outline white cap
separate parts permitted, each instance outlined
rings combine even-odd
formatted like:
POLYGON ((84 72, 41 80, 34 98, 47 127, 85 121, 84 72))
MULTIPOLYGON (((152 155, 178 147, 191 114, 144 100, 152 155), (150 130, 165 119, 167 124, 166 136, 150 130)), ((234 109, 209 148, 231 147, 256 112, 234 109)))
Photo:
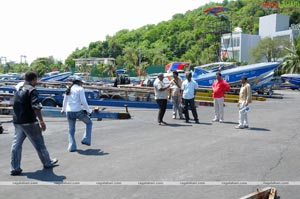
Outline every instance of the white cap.
POLYGON ((81 77, 77 75, 74 75, 73 80, 74 81, 81 81, 82 82, 83 81, 81 77))

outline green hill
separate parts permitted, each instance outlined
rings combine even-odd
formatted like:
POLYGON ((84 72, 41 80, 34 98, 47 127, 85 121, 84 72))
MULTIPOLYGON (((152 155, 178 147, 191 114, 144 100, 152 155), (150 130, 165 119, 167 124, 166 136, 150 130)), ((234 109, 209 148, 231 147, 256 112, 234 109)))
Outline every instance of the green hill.
POLYGON ((151 24, 147 24, 135 30, 128 30, 126 29, 118 31, 115 35, 106 37, 105 41, 92 41, 88 46, 81 49, 77 49, 66 59, 66 64, 74 67, 74 58, 93 57, 111 57, 116 58, 118 66, 125 66, 130 70, 134 72, 137 66, 146 68, 148 66, 163 66, 172 61, 188 61, 196 65, 218 61, 221 34, 231 31, 236 27, 242 28, 243 33, 254 34, 258 34, 258 27, 259 17, 275 13, 282 13, 290 16, 290 24, 296 24, 300 22, 300 9, 283 7, 276 10, 266 9, 262 6, 265 1, 257 0, 244 0, 230 1, 224 0, 222 4, 210 3, 188 12, 184 14, 175 14, 171 20, 161 22, 155 25, 151 24), (221 5, 231 10, 223 12, 217 16, 205 13, 204 10, 216 5, 221 5))

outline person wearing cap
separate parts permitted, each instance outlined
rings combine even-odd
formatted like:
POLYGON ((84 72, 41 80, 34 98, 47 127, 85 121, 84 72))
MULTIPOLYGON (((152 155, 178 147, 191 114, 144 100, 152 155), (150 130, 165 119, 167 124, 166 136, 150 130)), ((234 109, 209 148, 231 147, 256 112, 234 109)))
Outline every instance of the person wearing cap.
POLYGON ((196 89, 198 88, 198 84, 193 80, 192 79, 192 73, 190 72, 186 72, 185 74, 186 78, 183 82, 181 87, 182 93, 182 103, 184 106, 183 110, 184 108, 185 121, 186 123, 190 123, 190 121, 188 107, 190 107, 196 124, 199 124, 199 121, 197 112, 195 104, 195 99, 196 89))
POLYGON ((91 120, 88 114, 92 114, 92 110, 89 108, 85 95, 84 89, 82 86, 82 82, 83 84, 81 77, 77 76, 73 77, 73 81, 72 85, 68 88, 67 88, 63 101, 62 113, 66 112, 67 117, 69 126, 69 140, 68 151, 73 152, 77 150, 77 147, 75 137, 75 130, 76 120, 78 119, 85 123, 86 125, 86 130, 81 140, 82 144, 90 146, 91 144, 92 121, 91 120), (85 111, 82 109, 82 105, 84 107, 85 111))
POLYGON ((215 115, 213 120, 211 121, 216 122, 218 122, 223 123, 224 121, 224 93, 230 89, 230 85, 223 79, 221 74, 222 73, 218 72, 216 74, 216 79, 213 83, 212 85, 214 104, 214 111, 215 115))
POLYGON ((171 80, 169 94, 169 100, 172 99, 173 109, 173 114, 172 118, 176 120, 177 114, 178 111, 179 117, 180 119, 184 119, 183 116, 182 110, 180 105, 182 100, 181 95, 181 89, 182 81, 180 77, 179 78, 178 73, 177 71, 173 71, 173 79, 171 80))
POLYGON ((171 85, 165 86, 163 82, 164 77, 163 73, 159 73, 154 83, 154 87, 155 99, 159 107, 158 120, 158 124, 161 125, 167 125, 167 123, 163 121, 163 118, 165 114, 167 106, 168 90, 170 86, 171 85))
POLYGON ((11 163, 10 174, 14 176, 22 174, 21 164, 22 150, 22 146, 25 139, 28 138, 36 150, 44 168, 52 168, 56 166, 58 161, 56 158, 52 159, 50 158, 49 153, 45 145, 44 138, 41 132, 46 130, 46 125, 43 119, 41 112, 42 107, 39 102, 38 97, 38 92, 35 87, 37 83, 37 73, 30 71, 25 74, 25 82, 19 83, 14 96, 13 107, 13 123, 15 128, 15 132, 12 144, 11 151, 11 163))

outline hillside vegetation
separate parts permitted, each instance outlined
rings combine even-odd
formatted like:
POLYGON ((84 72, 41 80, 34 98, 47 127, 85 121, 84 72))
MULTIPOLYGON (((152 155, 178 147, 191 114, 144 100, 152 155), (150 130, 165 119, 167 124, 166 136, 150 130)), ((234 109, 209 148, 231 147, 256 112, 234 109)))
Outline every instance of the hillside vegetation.
MULTIPOLYGON (((263 1, 255 0, 244 0, 230 1, 224 0, 222 4, 210 3, 191 11, 189 11, 184 14, 175 14, 171 20, 161 22, 156 25, 151 24, 147 24, 135 30, 128 30, 126 29, 118 31, 115 35, 106 37, 105 41, 92 41, 89 46, 81 49, 76 49, 68 58, 65 63, 70 66, 74 65, 73 58, 96 57, 112 57, 117 59, 117 65, 124 66, 134 69, 135 67, 145 65, 164 65, 172 61, 188 61, 196 65, 217 61, 219 56, 220 38, 221 34, 230 31, 236 27, 242 28, 243 33, 254 34, 258 34, 258 27, 259 17, 275 13, 275 10, 265 10, 262 6, 263 1), (223 5, 231 10, 223 12, 218 16, 205 13, 204 10, 215 5, 223 5)), ((284 9, 276 11, 280 13, 290 15, 290 24, 297 24, 300 20, 300 14, 299 10, 284 9)))

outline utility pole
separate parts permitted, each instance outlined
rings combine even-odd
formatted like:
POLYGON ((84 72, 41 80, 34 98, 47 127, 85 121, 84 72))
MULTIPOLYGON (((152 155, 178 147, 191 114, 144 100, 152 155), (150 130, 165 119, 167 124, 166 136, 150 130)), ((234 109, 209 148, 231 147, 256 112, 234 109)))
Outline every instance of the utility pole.
POLYGON ((24 63, 26 64, 28 62, 26 60, 27 56, 25 55, 21 55, 20 58, 20 62, 21 64, 24 63))

